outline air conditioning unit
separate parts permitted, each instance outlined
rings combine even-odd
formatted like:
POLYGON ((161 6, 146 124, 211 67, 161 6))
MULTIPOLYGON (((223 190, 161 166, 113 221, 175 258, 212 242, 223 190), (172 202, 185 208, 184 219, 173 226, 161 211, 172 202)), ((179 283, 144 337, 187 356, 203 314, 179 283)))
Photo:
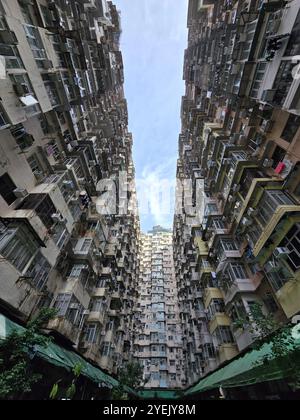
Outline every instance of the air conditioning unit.
POLYGON ((71 303, 69 306, 70 309, 79 309, 79 303, 71 303))
POLYGON ((94 160, 90 160, 89 163, 89 165, 93 167, 96 166, 96 161, 94 160))
POLYGON ((253 216, 257 215, 258 211, 258 209, 255 209, 250 207, 247 211, 248 216, 252 217, 253 216))
POLYGON ((241 188, 240 184, 234 184, 233 189, 232 187, 233 192, 237 192, 240 191, 240 187, 241 188))
POLYGON ((231 202, 229 203, 233 202, 234 198, 232 195, 229 195, 228 198, 228 202, 231 202))
POLYGON ((84 310, 83 313, 83 315, 89 315, 90 314, 90 310, 84 310))
POLYGON ((274 257, 278 259, 283 259, 287 258, 290 252, 290 250, 288 248, 284 247, 277 247, 273 252, 274 257))
POLYGON ((70 144, 72 147, 76 147, 80 144, 79 143, 76 139, 75 141, 71 141, 70 144))
POLYGON ((264 168, 268 168, 272 167, 274 161, 271 159, 265 159, 263 162, 263 166, 264 168))
POLYGON ((14 195, 18 198, 24 198, 28 195, 28 191, 26 189, 22 188, 15 188, 17 189, 13 190, 14 195))
POLYGON ((222 163, 222 164, 226 165, 231 163, 231 158, 223 158, 222 163))
POLYGON ((264 119, 262 122, 261 126, 260 127, 263 131, 268 132, 270 132, 272 129, 274 122, 275 121, 271 120, 264 119))
POLYGON ((265 265, 264 267, 267 273, 271 273, 278 272, 280 271, 281 267, 280 265, 276 264, 276 262, 272 261, 268 261, 265 265))
POLYGON ((63 183, 63 185, 67 187, 67 188, 74 189, 74 185, 73 181, 69 180, 64 180, 63 183))
POLYGON ((28 85, 24 83, 15 83, 13 86, 14 89, 16 93, 19 97, 24 96, 25 96, 30 93, 30 91, 28 85))
POLYGON ((58 223, 60 223, 64 221, 64 220, 61 214, 59 213, 55 213, 51 215, 51 217, 53 221, 53 222, 58 223))
POLYGON ((243 226, 249 226, 253 223, 252 220, 245 217, 244 217, 241 222, 243 226))

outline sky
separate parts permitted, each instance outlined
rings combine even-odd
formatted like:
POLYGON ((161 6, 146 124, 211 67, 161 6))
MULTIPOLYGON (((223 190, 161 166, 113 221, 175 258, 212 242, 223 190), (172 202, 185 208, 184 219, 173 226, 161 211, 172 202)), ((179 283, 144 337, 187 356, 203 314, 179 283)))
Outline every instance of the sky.
POLYGON ((133 134, 134 145, 133 155, 136 172, 137 188, 142 231, 148 231, 155 225, 159 224, 165 227, 173 227, 174 190, 176 173, 176 163, 178 155, 178 138, 181 128, 180 114, 181 98, 184 93, 183 70, 184 51, 187 45, 187 14, 188 0, 113 0, 121 14, 122 29, 121 50, 123 55, 125 76, 125 95, 128 103, 129 123, 129 129, 133 134))

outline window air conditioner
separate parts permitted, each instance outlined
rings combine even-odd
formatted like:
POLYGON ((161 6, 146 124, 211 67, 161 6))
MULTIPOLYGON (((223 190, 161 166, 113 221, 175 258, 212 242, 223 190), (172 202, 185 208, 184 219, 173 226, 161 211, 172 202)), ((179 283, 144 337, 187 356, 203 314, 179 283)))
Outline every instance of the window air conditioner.
POLYGON ((240 184, 234 184, 233 189, 232 188, 233 192, 238 192, 240 189, 240 184))
POLYGON ((287 258, 290 252, 291 251, 287 248, 285 247, 277 247, 273 252, 274 257, 279 259, 283 259, 287 258))
POLYGON ((15 188, 17 189, 13 190, 14 195, 18 198, 24 198, 28 195, 28 191, 26 189, 22 188, 15 188))
POLYGON ((279 272, 281 268, 281 266, 276 264, 276 262, 272 261, 268 261, 265 265, 265 267, 264 267, 267 273, 272 273, 279 272))
POLYGON ((244 217, 241 222, 243 226, 244 225, 245 226, 249 226, 253 223, 252 220, 248 219, 249 218, 244 217))
POLYGON ((53 221, 53 222, 58 223, 63 222, 64 220, 61 214, 59 213, 55 213, 51 215, 51 217, 53 221))
POLYGON ((228 202, 231 202, 229 203, 233 202, 234 198, 232 195, 229 195, 228 198, 228 202))
POLYGON ((247 212, 248 216, 254 216, 258 213, 258 209, 255 209, 250 207, 247 212))
POLYGON ((271 159, 265 159, 263 162, 263 167, 268 168, 272 167, 273 164, 273 160, 271 159))

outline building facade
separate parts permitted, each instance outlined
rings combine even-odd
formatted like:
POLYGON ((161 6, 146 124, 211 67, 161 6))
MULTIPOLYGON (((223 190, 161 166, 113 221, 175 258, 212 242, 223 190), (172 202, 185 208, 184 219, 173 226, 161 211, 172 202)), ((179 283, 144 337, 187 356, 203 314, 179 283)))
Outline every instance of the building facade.
POLYGON ((142 234, 140 240, 140 272, 138 286, 138 297, 136 317, 136 329, 134 345, 134 356, 144 368, 144 379, 147 380, 145 388, 180 388, 186 383, 183 371, 182 337, 177 299, 177 290, 173 258, 172 232, 157 226, 147 234, 142 234))
POLYGON ((121 29, 119 15, 113 3, 105 0, 37 0, 0 0, 0 60, 1 64, 0 85, 1 92, 0 111, 0 270, 0 310, 27 321, 43 307, 55 307, 57 316, 49 322, 48 329, 52 335, 111 373, 116 373, 119 366, 132 357, 133 309, 135 304, 138 269, 139 225, 134 184, 134 168, 132 160, 132 137, 128 130, 127 106, 123 90, 123 64, 119 44, 121 29), (105 206, 105 189, 99 183, 108 177, 111 189, 117 192, 114 212, 98 213, 105 206), (125 175, 125 181, 120 183, 120 171, 125 175))
MULTIPOLYGON (((174 254, 184 346, 186 376, 190 384, 246 349, 257 337, 247 325, 242 328, 238 321, 250 315, 252 307, 259 305, 264 315, 271 315, 279 322, 286 322, 300 311, 300 223, 300 114, 299 41, 300 1, 231 0, 190 0, 188 15, 188 47, 185 53, 184 74, 186 90, 181 109, 182 129, 179 139, 179 156, 177 168, 177 181, 191 180, 191 188, 185 192, 185 201, 190 204, 176 214, 174 220, 174 254)), ((180 189, 176 201, 183 201, 180 189)))

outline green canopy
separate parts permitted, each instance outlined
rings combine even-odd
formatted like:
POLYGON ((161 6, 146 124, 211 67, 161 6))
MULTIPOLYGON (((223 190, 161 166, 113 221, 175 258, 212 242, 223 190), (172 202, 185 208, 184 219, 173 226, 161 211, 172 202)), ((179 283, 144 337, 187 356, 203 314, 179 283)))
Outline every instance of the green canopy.
POLYGON ((272 355, 272 342, 263 344, 258 350, 253 350, 248 352, 244 355, 231 362, 222 368, 210 374, 185 392, 184 395, 189 395, 213 389, 220 387, 224 388, 237 387, 286 378, 290 377, 293 373, 294 365, 291 361, 300 365, 300 360, 293 359, 293 351, 295 347, 300 349, 300 340, 299 327, 297 326, 291 329, 291 337, 293 345, 288 339, 286 343, 286 354, 279 364, 277 359, 272 355))
MULTIPOLYGON (((36 346, 36 356, 54 365, 62 367, 70 371, 74 367, 79 364, 82 366, 82 374, 91 380, 97 383, 103 383, 107 386, 112 387, 118 386, 118 381, 109 375, 105 373, 99 368, 94 367, 91 363, 87 362, 84 358, 77 354, 73 351, 67 350, 60 346, 54 343, 50 343, 47 347, 36 346)), ((0 314, 0 338, 6 338, 14 330, 21 331, 25 328, 13 322, 4 316, 0 314)))

